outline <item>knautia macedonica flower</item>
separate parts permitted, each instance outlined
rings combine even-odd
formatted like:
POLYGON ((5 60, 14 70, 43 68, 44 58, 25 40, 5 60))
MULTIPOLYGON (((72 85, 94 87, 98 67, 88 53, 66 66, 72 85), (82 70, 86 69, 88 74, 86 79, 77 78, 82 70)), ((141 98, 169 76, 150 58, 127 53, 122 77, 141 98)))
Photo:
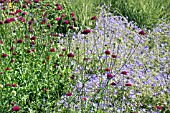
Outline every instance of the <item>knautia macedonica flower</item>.
POLYGON ((61 14, 61 18, 65 18, 65 15, 63 14, 61 14))
POLYGON ((106 50, 105 53, 106 55, 110 55, 110 51, 108 50, 106 50))
POLYGON ((16 9, 15 15, 16 14, 21 12, 21 10, 20 9, 16 9))
POLYGON ((109 79, 113 78, 113 75, 109 73, 107 75, 108 80, 109 79))
POLYGON ((4 22, 5 23, 10 23, 11 22, 10 19, 7 18, 4 22))
POLYGON ((16 87, 17 85, 16 84, 12 84, 12 87, 16 87))
POLYGON ((50 52, 55 52, 55 49, 54 48, 50 48, 50 52))
POLYGON ((73 18, 74 16, 74 12, 71 12, 70 14, 73 18))
POLYGON ((85 29, 87 30, 83 30, 82 33, 83 34, 87 34, 91 32, 89 29, 85 29))
POLYGON ((62 18, 56 18, 57 22, 58 21, 62 18))
POLYGON ((3 58, 7 57, 7 54, 3 53, 2 56, 3 58))
POLYGON ((127 72, 126 71, 122 71, 121 74, 126 75, 127 75, 127 72))
POLYGON ((71 92, 67 92, 66 95, 67 96, 71 96, 73 94, 71 92))
POLYGON ((12 111, 19 111, 21 109, 17 106, 13 106, 12 109, 12 111))
POLYGON ((4 22, 0 20, 0 25, 4 24, 2 23, 4 22))
POLYGON ((18 39, 17 42, 18 43, 22 43, 24 41, 22 39, 18 39))
POLYGON ((69 28, 72 29, 74 28, 73 25, 70 25, 69 28))
POLYGON ((115 82, 111 82, 110 85, 115 86, 117 84, 115 82))
POLYGON ((64 24, 62 25, 68 24, 68 20, 64 20, 62 24, 64 24))
POLYGON ((27 7, 25 3, 24 5, 23 3, 22 8, 26 8, 27 7))
POLYGON ((27 53, 31 53, 32 51, 31 50, 27 50, 27 53))
POLYGON ((142 29, 141 31, 139 31, 140 36, 141 35, 145 35, 145 33, 142 29))
POLYGON ((56 9, 55 7, 55 10, 62 10, 62 8, 59 4, 56 9))
POLYGON ((47 24, 47 27, 50 28, 51 26, 51 24, 47 24))
POLYGON ((32 41, 31 40, 30 45, 34 45, 36 43, 32 41))
POLYGON ((71 19, 74 21, 76 21, 76 18, 74 17, 71 19))
POLYGON ((12 63, 16 60, 12 59, 11 62, 12 63))
POLYGON ((10 86, 11 86, 9 83, 5 85, 10 86))
POLYGON ((91 19, 92 20, 96 20, 98 18, 96 16, 92 16, 91 19))
POLYGON ((161 108, 162 110, 162 106, 156 106, 156 109, 160 110, 161 108))
POLYGON ((66 48, 62 48, 62 51, 66 51, 66 48))
POLYGON ((116 58, 118 56, 114 54, 110 56, 113 58, 116 58))
POLYGON ((66 55, 69 57, 74 57, 74 54, 70 52, 70 53, 66 55))
POLYGON ((126 83, 125 86, 132 86, 132 84, 128 83, 126 83))
POLYGON ((84 97, 81 99, 85 101, 88 99, 84 97))
POLYGON ((35 3, 39 3, 39 0, 34 0, 35 3))
POLYGON ((106 69, 104 70, 109 72, 110 70, 110 68, 104 68, 106 69))
POLYGON ((35 40, 36 38, 36 36, 33 36, 29 39, 31 40, 35 40))
POLYGON ((73 75, 69 77, 72 79, 74 79, 75 76, 73 75))
POLYGON ((4 69, 7 71, 11 69, 8 67, 4 69))

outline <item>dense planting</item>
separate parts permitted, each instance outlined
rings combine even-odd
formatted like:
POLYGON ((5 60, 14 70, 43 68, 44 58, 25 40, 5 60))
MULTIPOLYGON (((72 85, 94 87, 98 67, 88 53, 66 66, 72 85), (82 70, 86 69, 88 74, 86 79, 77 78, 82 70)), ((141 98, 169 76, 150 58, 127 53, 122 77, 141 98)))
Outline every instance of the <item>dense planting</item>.
MULTIPOLYGON (((145 113, 143 112, 152 113, 170 112, 170 56, 170 26, 165 20, 161 20, 152 31, 146 29, 142 29, 130 22, 125 17, 119 16, 115 16, 105 10, 105 6, 101 6, 97 14, 87 18, 82 22, 77 20, 81 20, 75 10, 67 10, 67 3, 44 3, 38 0, 29 1, 29 0, 22 1, 14 0, 16 9, 10 11, 7 7, 2 7, 0 21, 0 109, 1 113, 16 112, 20 113, 27 112, 33 113, 42 112, 52 113, 63 112, 95 112, 99 113, 106 112, 145 113)), ((2 0, 0 2, 3 3, 5 2, 2 0)))

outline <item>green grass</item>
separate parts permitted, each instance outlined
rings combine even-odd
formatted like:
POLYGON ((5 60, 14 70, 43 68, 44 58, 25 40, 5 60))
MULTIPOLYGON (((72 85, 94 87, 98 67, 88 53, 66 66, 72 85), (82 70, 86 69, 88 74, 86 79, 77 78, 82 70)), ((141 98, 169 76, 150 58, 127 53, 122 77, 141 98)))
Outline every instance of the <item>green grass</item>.
POLYGON ((170 1, 168 0, 101 0, 104 4, 104 1, 107 5, 112 4, 110 11, 116 15, 122 15, 129 18, 127 19, 130 21, 134 21, 138 26, 142 28, 146 27, 148 29, 152 29, 158 21, 158 19, 161 19, 165 17, 168 19, 166 20, 170 20, 170 1))

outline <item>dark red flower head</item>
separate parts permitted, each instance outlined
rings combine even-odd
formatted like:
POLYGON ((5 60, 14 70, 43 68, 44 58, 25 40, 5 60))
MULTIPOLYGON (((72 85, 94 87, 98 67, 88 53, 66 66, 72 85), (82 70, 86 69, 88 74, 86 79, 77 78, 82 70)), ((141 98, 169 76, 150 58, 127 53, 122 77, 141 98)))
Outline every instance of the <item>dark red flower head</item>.
POLYGON ((64 18, 66 16, 63 14, 61 14, 61 18, 64 18))
POLYGON ((7 18, 4 22, 5 23, 10 23, 11 21, 11 20, 7 18))
POLYGON ((0 44, 4 44, 5 43, 1 40, 0 39, 0 44))
POLYGON ((12 109, 12 111, 19 111, 21 109, 17 106, 13 106, 12 109))
POLYGON ((84 58, 83 61, 88 61, 90 59, 88 58, 84 58))
POLYGON ((16 52, 13 52, 12 55, 16 55, 16 52))
POLYGON ((24 5, 23 3, 22 8, 26 8, 27 7, 25 3, 24 5))
POLYGON ((36 38, 36 36, 33 36, 29 39, 31 40, 35 40, 36 38))
POLYGON ((7 85, 8 86, 10 86, 9 82, 7 85))
POLYGON ((27 34, 25 37, 26 38, 28 38, 27 34))
POLYGON ((109 79, 113 78, 113 75, 109 73, 107 75, 108 80, 109 79))
POLYGON ((5 1, 4 0, 0 0, 0 3, 4 3, 5 1))
POLYGON ((71 25, 68 27, 71 29, 75 28, 71 25))
POLYGON ((61 20, 59 19, 61 18, 56 18, 57 21, 61 20))
POLYGON ((77 19, 75 17, 71 19, 74 21, 77 19))
POLYGON ((51 24, 47 24, 47 27, 50 28, 51 26, 51 24))
POLYGON ((19 0, 14 0, 15 3, 19 2, 19 0))
POLYGON ((17 42, 18 43, 22 43, 24 41, 22 39, 18 39, 17 42))
POLYGON ((92 20, 96 20, 98 18, 96 16, 92 16, 91 19, 92 20))
POLYGON ((110 71, 110 68, 105 68, 105 71, 110 71))
POLYGON ((62 24, 65 25, 63 24, 68 24, 68 20, 64 20, 62 24))
POLYGON ((10 68, 5 68, 5 70, 10 70, 10 68))
POLYGON ((71 92, 67 92, 66 95, 67 96, 71 96, 73 94, 71 92))
POLYGON ((15 13, 16 13, 16 14, 21 12, 21 10, 17 9, 15 13))
POLYGON ((22 15, 26 15, 26 12, 22 12, 22 15))
POLYGON ((66 48, 62 48, 62 51, 66 51, 66 48))
POLYGON ((4 22, 0 20, 0 25, 4 24, 2 23, 4 22))
POLYGON ((27 50, 27 53, 31 53, 32 51, 31 50, 27 50))
POLYGON ((157 106, 155 107, 159 110, 162 109, 162 106, 157 106))
POLYGON ((65 56, 63 54, 59 54, 60 57, 65 56))
POLYGON ((108 50, 106 50, 105 53, 106 55, 110 55, 110 51, 108 50))
POLYGON ((62 10, 62 8, 59 4, 56 9, 57 10, 62 10))
POLYGON ((34 0, 35 3, 39 3, 39 0, 34 0))
POLYGON ((122 71, 121 74, 126 75, 127 75, 127 72, 126 71, 122 71))
POLYGON ((74 54, 70 52, 70 53, 66 55, 69 57, 74 57, 74 54))
POLYGON ((3 52, 2 56, 3 58, 7 57, 7 54, 4 54, 3 52))
POLYGON ((12 63, 16 60, 12 59, 11 62, 12 63))
POLYGON ((75 76, 73 75, 69 77, 72 79, 74 79, 75 76))
POLYGON ((86 101, 87 100, 84 96, 82 99, 82 100, 86 101))
POLYGON ((74 16, 74 12, 71 12, 70 14, 73 18, 74 16))
POLYGON ((15 21, 15 18, 10 18, 11 23, 13 21, 15 21))
POLYGON ((30 45, 34 45, 36 43, 32 41, 31 43, 30 41, 30 45))
POLYGON ((12 84, 13 88, 14 87, 18 86, 16 84, 12 84))
POLYGON ((118 56, 114 54, 110 56, 113 58, 116 58, 118 56))
POLYGON ((145 35, 144 31, 142 30, 138 33, 141 35, 145 35))
POLYGON ((82 33, 83 34, 87 34, 91 32, 89 29, 85 29, 87 30, 83 30, 82 33))
POLYGON ((132 84, 128 83, 126 83, 125 86, 132 86, 132 84))
POLYGON ((113 83, 111 83, 109 84, 113 86, 117 84, 115 82, 111 82, 113 83))
POLYGON ((50 52, 55 52, 55 49, 54 48, 50 48, 50 52))

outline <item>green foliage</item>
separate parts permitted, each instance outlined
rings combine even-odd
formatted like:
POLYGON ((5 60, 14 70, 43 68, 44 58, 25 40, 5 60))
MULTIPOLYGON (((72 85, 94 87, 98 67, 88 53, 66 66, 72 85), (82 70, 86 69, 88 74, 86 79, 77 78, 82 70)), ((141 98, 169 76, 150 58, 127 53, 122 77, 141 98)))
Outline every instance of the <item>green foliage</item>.
POLYGON ((166 17, 164 18, 170 19, 170 1, 168 0, 105 0, 107 1, 100 0, 103 2, 107 4, 108 5, 112 4, 110 12, 114 13, 116 15, 122 15, 129 18, 127 19, 130 21, 134 21, 138 26, 142 28, 146 27, 147 29, 151 29, 155 26, 158 21, 158 19, 162 18, 166 17))

